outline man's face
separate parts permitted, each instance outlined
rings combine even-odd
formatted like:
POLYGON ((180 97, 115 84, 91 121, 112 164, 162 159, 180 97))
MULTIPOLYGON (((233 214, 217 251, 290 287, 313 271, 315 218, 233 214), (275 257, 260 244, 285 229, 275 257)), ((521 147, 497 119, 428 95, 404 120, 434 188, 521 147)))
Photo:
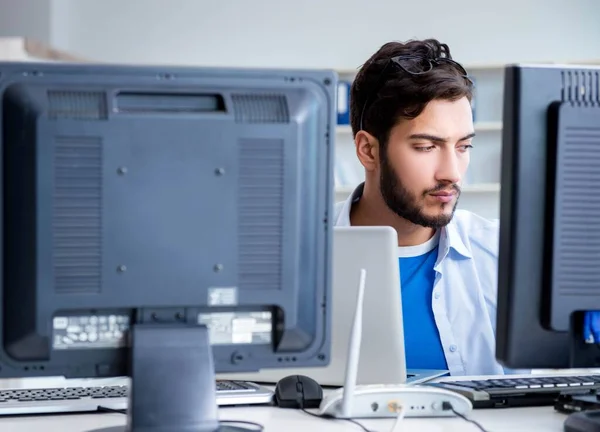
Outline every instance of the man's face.
POLYGON ((439 228, 448 224, 452 218, 459 199, 461 181, 468 167, 470 158, 469 151, 473 134, 472 110, 468 99, 464 98, 457 101, 436 100, 429 103, 419 116, 411 120, 402 120, 391 130, 386 150, 380 154, 380 190, 384 200, 389 208, 401 217, 415 224, 432 228, 439 228))

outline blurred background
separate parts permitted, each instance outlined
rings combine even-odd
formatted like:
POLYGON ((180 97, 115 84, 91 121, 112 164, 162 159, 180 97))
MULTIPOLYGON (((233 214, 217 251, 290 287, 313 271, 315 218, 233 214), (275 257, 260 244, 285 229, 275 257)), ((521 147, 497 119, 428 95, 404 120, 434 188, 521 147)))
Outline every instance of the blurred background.
POLYGON ((502 119, 503 67, 510 62, 600 63, 600 0, 513 0, 495 1, 461 0, 450 2, 443 0, 416 1, 304 0, 295 2, 275 0, 0 0, 0 59, 55 60, 82 59, 92 61, 124 63, 217 66, 312 68, 334 68, 340 73, 336 162, 336 201, 343 200, 362 179, 363 173, 354 153, 353 141, 348 123, 348 88, 358 67, 383 44, 389 41, 434 37, 449 45, 454 58, 463 64, 475 78, 477 89, 473 110, 477 135, 460 205, 485 217, 494 218, 499 216, 500 167, 502 119))

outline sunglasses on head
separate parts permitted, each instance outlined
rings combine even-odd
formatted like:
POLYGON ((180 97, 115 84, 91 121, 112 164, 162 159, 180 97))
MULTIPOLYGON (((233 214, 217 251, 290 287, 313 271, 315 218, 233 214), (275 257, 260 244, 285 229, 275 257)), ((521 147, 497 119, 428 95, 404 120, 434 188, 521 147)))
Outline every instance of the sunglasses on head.
POLYGON ((361 111, 359 131, 363 129, 363 119, 366 108, 373 94, 376 94, 382 83, 384 77, 391 64, 396 66, 407 73, 413 75, 422 75, 431 71, 434 67, 444 63, 452 65, 457 68, 463 77, 473 83, 467 72, 461 64, 449 58, 442 57, 434 59, 422 56, 414 55, 402 55, 389 58, 379 77, 378 82, 373 91, 366 99, 361 111))

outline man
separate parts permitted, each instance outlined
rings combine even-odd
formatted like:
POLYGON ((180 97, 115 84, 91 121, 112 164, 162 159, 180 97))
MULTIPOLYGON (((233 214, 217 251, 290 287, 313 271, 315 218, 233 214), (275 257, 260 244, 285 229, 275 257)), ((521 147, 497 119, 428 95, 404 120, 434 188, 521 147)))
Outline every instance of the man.
POLYGON ((334 223, 339 226, 381 225, 394 227, 397 232, 407 367, 414 369, 448 369, 452 375, 504 374, 504 370, 495 360, 495 336, 497 273, 498 224, 463 210, 456 210, 461 190, 461 182, 468 167, 474 134, 471 105, 473 85, 462 66, 452 60, 448 46, 432 39, 402 43, 393 42, 383 45, 358 72, 351 89, 351 122, 357 155, 365 170, 365 180, 346 201, 336 205, 334 223))
POLYGON ((600 343, 600 312, 596 311, 587 311, 584 316, 584 334, 585 342, 592 344, 596 343, 600 343))

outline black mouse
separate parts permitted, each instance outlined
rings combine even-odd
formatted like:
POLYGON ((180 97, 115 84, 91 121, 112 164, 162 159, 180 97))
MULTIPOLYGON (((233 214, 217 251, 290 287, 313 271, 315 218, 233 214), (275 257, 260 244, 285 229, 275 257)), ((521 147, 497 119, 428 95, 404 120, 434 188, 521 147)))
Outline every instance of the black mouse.
POLYGON ((277 384, 275 390, 275 400, 278 406, 284 408, 293 408, 300 409, 319 408, 323 396, 323 391, 320 385, 314 380, 306 376, 300 375, 292 375, 281 379, 277 384))

